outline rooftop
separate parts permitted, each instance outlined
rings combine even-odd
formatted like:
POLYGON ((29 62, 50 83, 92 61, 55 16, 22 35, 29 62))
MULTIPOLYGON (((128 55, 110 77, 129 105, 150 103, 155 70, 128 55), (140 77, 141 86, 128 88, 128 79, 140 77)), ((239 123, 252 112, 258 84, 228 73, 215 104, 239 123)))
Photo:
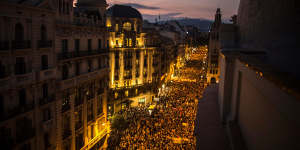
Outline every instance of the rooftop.
POLYGON ((108 9, 107 12, 107 16, 113 17, 128 18, 133 18, 142 19, 142 16, 140 12, 134 8, 130 6, 120 5, 114 5, 108 9))

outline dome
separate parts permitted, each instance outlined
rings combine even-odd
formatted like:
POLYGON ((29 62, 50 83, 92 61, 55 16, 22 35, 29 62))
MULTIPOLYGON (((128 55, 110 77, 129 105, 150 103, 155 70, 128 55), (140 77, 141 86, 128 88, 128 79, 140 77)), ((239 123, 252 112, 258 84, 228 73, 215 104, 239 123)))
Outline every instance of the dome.
POLYGON ((141 19, 142 21, 142 16, 140 12, 134 8, 130 6, 120 5, 114 5, 108 9, 107 12, 107 16, 113 17, 128 18, 134 18, 141 19))
POLYGON ((92 7, 107 7, 108 5, 106 1, 107 0, 78 0, 77 4, 75 5, 79 6, 92 7))

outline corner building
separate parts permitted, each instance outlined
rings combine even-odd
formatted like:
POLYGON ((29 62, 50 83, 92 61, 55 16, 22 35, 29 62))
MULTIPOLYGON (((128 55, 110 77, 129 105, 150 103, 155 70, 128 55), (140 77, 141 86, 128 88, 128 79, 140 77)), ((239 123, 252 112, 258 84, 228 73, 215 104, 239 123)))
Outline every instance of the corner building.
POLYGON ((105 0, 78 0, 77 7, 73 7, 73 0, 2 0, 0 4, 0 69, 0 136, 2 148, 8 150, 45 150, 85 150, 101 148, 107 136, 109 125, 106 118, 108 77, 109 71, 108 61, 107 32, 105 25, 105 12, 108 5, 105 0))
POLYGON ((135 9, 129 6, 118 5, 114 5, 107 10, 107 18, 106 25, 109 31, 109 43, 110 53, 109 51, 110 59, 110 81, 109 86, 111 90, 110 95, 110 102, 108 106, 108 110, 111 116, 115 112, 117 112, 130 106, 139 106, 144 105, 152 101, 154 94, 151 94, 154 86, 152 75, 154 73, 153 58, 156 51, 156 47, 148 47, 145 43, 147 42, 146 33, 142 32, 143 19, 141 14, 135 9))

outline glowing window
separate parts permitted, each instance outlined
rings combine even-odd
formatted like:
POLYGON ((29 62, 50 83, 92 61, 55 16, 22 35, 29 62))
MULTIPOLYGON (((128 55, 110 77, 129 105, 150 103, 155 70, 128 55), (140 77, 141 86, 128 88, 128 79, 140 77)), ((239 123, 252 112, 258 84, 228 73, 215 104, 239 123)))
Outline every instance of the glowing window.
POLYGON ((123 28, 128 31, 132 30, 131 29, 131 23, 127 22, 123 24, 123 28))
POLYGON ((117 23, 115 26, 115 30, 118 31, 119 29, 119 25, 117 23))
POLYGON ((131 48, 132 44, 132 39, 130 37, 129 41, 129 45, 131 48))

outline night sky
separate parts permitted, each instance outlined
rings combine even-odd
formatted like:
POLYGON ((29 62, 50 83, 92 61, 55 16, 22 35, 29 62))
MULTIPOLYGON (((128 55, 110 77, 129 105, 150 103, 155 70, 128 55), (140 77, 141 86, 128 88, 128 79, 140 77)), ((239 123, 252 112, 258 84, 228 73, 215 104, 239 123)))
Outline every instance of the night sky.
POLYGON ((225 19, 228 18, 234 14, 236 14, 240 0, 106 0, 110 5, 115 4, 125 4, 130 5, 136 8, 143 14, 144 18, 151 21, 155 18, 160 14, 162 19, 163 20, 175 18, 187 17, 190 18, 213 19, 217 7, 221 7, 223 15, 225 19))

